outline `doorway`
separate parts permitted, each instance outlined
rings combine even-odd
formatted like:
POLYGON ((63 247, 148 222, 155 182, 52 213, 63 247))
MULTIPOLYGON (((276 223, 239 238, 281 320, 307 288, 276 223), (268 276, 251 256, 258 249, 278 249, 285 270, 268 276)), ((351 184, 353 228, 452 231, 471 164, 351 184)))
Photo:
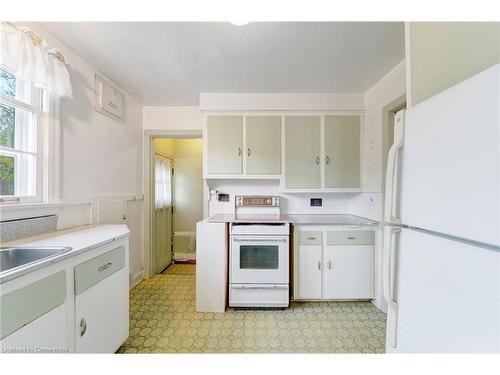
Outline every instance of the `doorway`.
POLYGON ((164 154, 155 143, 153 177, 154 185, 153 192, 154 212, 152 216, 154 229, 153 244, 154 254, 153 259, 153 272, 156 274, 160 273, 171 264, 173 256, 172 238, 173 228, 173 204, 172 200, 173 194, 173 174, 174 172, 173 159, 164 154))
POLYGON ((383 107, 382 112, 383 119, 382 120, 382 183, 383 201, 385 201, 385 188, 387 169, 387 162, 389 150, 392 145, 394 141, 394 117, 397 112, 402 109, 406 109, 406 96, 404 95, 394 101, 383 107))
POLYGON ((196 263, 196 223, 203 219, 203 207, 204 187, 202 169, 203 163, 201 138, 179 138, 153 137, 151 144, 152 148, 151 188, 151 250, 150 254, 152 274, 163 273, 172 263, 191 264, 196 263))

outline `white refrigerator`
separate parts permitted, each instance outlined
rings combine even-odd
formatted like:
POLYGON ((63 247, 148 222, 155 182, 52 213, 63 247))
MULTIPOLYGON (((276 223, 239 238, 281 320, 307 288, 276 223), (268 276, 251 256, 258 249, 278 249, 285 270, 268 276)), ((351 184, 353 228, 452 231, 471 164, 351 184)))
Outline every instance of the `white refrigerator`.
POLYGON ((396 113, 394 143, 389 151, 384 212, 383 280, 384 298, 387 303, 387 323, 386 352, 500 352, 500 70, 499 64, 488 69, 407 110, 396 113))

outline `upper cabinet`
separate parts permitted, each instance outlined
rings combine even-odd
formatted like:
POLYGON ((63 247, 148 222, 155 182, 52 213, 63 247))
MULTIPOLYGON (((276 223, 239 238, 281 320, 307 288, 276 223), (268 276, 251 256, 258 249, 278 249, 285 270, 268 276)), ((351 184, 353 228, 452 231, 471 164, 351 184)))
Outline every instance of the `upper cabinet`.
POLYGON ((212 116, 207 116, 205 133, 206 141, 206 177, 232 177, 227 175, 235 175, 235 178, 260 176, 264 178, 273 177, 279 178, 281 174, 281 116, 238 116, 230 115, 212 116))
POLYGON ((324 149, 325 155, 324 160, 325 166, 324 166, 325 188, 360 188, 360 116, 325 116, 324 123, 324 149))
POLYGON ((285 119, 285 188, 321 188, 321 174, 320 131, 321 117, 317 116, 287 116, 285 119))
POLYGON ((205 141, 204 178, 269 179, 279 179, 282 192, 361 192, 360 162, 363 118, 361 112, 345 111, 340 113, 329 112, 300 115, 296 112, 268 113, 209 114, 205 116, 204 135, 205 141))
POLYGON ((207 174, 237 174, 242 173, 242 116, 211 116, 207 117, 206 137, 207 174))
POLYGON ((361 127, 361 115, 326 115, 324 116, 286 116, 285 121, 285 160, 283 190, 290 192, 361 192, 360 161, 361 127))
POLYGON ((281 174, 281 116, 248 116, 246 119, 246 174, 281 174))

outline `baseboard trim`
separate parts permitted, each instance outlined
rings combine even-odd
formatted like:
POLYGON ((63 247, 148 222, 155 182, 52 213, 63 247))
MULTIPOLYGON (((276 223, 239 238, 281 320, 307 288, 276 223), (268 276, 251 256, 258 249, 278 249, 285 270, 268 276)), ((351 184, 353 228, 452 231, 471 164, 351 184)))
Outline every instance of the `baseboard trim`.
POLYGON ((132 276, 129 281, 129 290, 130 290, 140 283, 144 278, 144 272, 142 269, 141 271, 132 276))
POLYGON ((175 261, 182 260, 195 260, 196 258, 196 253, 190 253, 176 252, 175 254, 174 252, 174 257, 173 257, 175 261))
POLYGON ((387 313, 387 305, 382 302, 382 298, 376 298, 371 300, 371 303, 376 306, 379 310, 385 313, 387 313))

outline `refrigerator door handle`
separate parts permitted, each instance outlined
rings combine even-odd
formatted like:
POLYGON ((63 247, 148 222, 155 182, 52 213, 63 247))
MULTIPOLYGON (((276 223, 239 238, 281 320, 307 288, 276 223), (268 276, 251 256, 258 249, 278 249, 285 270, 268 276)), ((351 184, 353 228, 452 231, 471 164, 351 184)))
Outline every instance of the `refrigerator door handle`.
POLYGON ((404 147, 404 109, 398 113, 395 119, 394 129, 395 129, 394 135, 395 135, 394 143, 390 148, 388 154, 387 170, 386 175, 386 187, 384 207, 384 221, 388 223, 399 224, 401 223, 400 218, 397 217, 397 199, 399 194, 398 177, 398 161, 399 151, 404 147))
POLYGON ((396 234, 400 232, 402 228, 396 227, 386 227, 384 234, 383 268, 383 295, 388 305, 387 322, 387 342, 395 349, 397 345, 397 322, 398 306, 394 299, 394 268, 395 264, 394 257, 394 253, 396 245, 396 234))

